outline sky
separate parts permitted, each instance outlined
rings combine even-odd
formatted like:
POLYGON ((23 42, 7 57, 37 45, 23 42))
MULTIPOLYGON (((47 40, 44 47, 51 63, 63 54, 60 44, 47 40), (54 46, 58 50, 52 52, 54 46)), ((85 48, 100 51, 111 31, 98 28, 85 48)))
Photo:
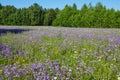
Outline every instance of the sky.
POLYGON ((16 7, 17 8, 22 8, 26 7, 27 8, 32 5, 32 4, 37 3, 44 8, 57 8, 57 7, 61 9, 63 9, 66 4, 71 5, 72 6, 74 2, 77 6, 79 10, 80 9, 82 9, 80 8, 84 5, 82 4, 87 4, 87 6, 90 2, 94 7, 96 3, 100 2, 105 6, 108 8, 114 8, 116 10, 120 10, 120 0, 0 0, 0 3, 4 6, 8 5, 12 5, 16 7))

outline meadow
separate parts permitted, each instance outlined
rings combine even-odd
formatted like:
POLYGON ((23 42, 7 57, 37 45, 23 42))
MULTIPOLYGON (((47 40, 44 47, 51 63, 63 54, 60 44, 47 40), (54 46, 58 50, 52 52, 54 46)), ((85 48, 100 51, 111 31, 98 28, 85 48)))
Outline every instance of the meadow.
POLYGON ((110 29, 106 28, 74 28, 56 27, 32 26, 28 27, 6 26, 0 26, 0 80, 120 80, 120 29, 114 28, 110 29), (18 32, 14 31, 18 30, 18 32))

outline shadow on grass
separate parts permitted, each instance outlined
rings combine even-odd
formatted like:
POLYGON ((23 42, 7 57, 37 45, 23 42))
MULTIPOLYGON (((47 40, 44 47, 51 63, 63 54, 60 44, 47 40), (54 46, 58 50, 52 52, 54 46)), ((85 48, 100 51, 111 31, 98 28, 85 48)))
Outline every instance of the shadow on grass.
POLYGON ((0 28, 0 35, 5 34, 9 33, 8 32, 16 34, 21 33, 27 31, 29 31, 29 29, 12 29, 0 28))

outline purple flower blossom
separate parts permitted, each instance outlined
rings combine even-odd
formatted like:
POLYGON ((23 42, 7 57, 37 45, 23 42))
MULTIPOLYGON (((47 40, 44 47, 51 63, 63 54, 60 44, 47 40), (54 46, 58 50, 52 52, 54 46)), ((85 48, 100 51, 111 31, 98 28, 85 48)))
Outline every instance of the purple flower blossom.
POLYGON ((0 80, 2 80, 2 78, 0 78, 0 80))
POLYGON ((42 80, 40 78, 36 78, 36 80, 42 80))
POLYGON ((54 75, 56 76, 58 76, 56 77, 63 75, 59 72, 58 72, 54 75))
POLYGON ((86 70, 87 73, 89 74, 93 72, 93 70, 92 69, 88 67, 86 70))

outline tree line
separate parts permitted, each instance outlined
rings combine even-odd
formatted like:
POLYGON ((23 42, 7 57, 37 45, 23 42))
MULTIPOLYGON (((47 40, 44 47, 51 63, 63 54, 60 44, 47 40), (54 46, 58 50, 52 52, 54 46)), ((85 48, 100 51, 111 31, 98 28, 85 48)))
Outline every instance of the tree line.
POLYGON ((74 4, 71 6, 67 5, 61 10, 58 8, 53 9, 53 8, 48 9, 44 8, 38 4, 36 3, 34 3, 34 4, 27 8, 19 8, 19 9, 13 6, 8 5, 6 6, 2 6, 4 5, 0 4, 0 25, 18 25, 35 26, 56 26, 73 27, 81 27, 98 28, 120 28, 120 11, 118 10, 112 9, 114 8, 108 9, 100 3, 98 3, 94 6, 93 7, 90 3, 89 5, 84 4, 81 9, 77 9, 77 5, 75 4, 74 4))

